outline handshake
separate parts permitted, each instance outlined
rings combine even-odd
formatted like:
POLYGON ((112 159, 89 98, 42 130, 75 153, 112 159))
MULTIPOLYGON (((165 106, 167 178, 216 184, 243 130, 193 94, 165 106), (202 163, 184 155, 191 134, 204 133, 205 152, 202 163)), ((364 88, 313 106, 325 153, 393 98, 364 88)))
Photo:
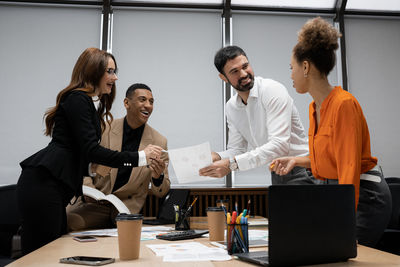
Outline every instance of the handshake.
POLYGON ((146 156, 147 166, 147 167, 151 169, 152 173, 152 177, 157 179, 158 178, 162 175, 166 165, 166 161, 165 163, 161 158, 161 154, 164 152, 168 152, 162 148, 158 146, 149 144, 151 145, 146 146, 144 150, 143 150, 146 156))

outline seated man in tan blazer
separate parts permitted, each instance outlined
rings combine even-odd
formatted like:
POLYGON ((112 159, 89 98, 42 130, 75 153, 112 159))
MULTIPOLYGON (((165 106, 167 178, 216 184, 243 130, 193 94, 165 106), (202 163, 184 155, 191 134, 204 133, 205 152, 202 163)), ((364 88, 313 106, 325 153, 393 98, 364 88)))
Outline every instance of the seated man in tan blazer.
MULTIPOLYGON (((112 168, 100 165, 94 165, 91 167, 92 173, 91 177, 84 177, 84 185, 96 188, 106 194, 113 194, 123 201, 129 209, 131 213, 139 213, 143 206, 148 192, 149 184, 151 184, 151 189, 154 194, 159 197, 163 196, 169 191, 170 185, 170 181, 168 175, 168 153, 162 153, 161 160, 153 160, 149 166, 137 167, 112 168)), ((153 111, 153 105, 154 99, 150 88, 146 85, 137 83, 130 86, 127 91, 124 103, 127 112, 126 117, 114 120, 109 128, 108 124, 102 136, 101 145, 114 150, 123 151, 127 150, 134 151, 143 150, 148 144, 157 145, 167 150, 167 139, 147 124, 148 119, 153 111)), ((96 201, 90 198, 86 197, 84 202, 80 197, 76 203, 67 207, 67 214, 68 228, 73 231, 86 229, 115 227, 115 218, 118 212, 112 204, 107 201, 96 201)))

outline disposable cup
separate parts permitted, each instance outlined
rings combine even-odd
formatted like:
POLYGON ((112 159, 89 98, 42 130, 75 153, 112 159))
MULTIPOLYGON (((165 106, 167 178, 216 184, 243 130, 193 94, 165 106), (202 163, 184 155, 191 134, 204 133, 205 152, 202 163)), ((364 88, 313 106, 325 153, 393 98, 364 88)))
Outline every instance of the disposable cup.
POLYGON ((209 240, 212 241, 224 241, 224 237, 226 221, 225 215, 223 209, 220 207, 208 207, 207 210, 207 215, 209 234, 209 240))
POLYGON ((143 217, 141 214, 119 214, 116 218, 118 237, 119 252, 120 260, 131 260, 139 258, 140 248, 141 232, 143 217))

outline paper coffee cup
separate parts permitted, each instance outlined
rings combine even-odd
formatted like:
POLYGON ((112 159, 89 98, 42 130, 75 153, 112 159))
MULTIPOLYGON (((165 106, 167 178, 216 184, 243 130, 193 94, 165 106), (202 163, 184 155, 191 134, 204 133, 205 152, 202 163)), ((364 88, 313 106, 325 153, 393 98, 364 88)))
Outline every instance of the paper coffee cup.
POLYGON ((212 241, 224 241, 224 236, 226 221, 224 212, 222 208, 220 207, 208 207, 207 210, 207 215, 209 234, 209 240, 212 241))
POLYGON ((129 260, 138 259, 139 257, 140 248, 141 232, 143 217, 141 214, 119 214, 116 218, 117 228, 118 232, 118 236, 119 252, 120 260, 129 260))

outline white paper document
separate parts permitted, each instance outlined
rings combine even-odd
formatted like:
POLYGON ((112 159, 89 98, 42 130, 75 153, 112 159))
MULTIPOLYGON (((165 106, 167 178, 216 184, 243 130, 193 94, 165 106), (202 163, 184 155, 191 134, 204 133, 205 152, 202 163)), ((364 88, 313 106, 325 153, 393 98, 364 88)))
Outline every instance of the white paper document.
POLYGON ((172 164, 179 183, 201 182, 208 181, 215 181, 216 178, 207 177, 199 175, 199 169, 200 169, 209 165, 212 163, 210 144, 207 142, 202 144, 193 146, 176 149, 172 149, 168 151, 170 160, 172 164))
MULTIPOLYGON (((141 236, 141 241, 149 240, 153 240, 156 239, 156 235, 168 233, 175 228, 164 226, 151 226, 149 227, 142 227, 141 236)), ((77 236, 96 236, 100 237, 105 236, 112 236, 117 237, 118 235, 117 228, 112 228, 110 229, 102 229, 85 231, 70 233, 70 235, 77 236)))
POLYGON ((226 250, 219 248, 208 247, 200 243, 196 242, 182 242, 184 243, 162 244, 154 244, 146 245, 158 256, 163 256, 163 262, 171 262, 194 261, 226 261, 231 259, 226 250))

